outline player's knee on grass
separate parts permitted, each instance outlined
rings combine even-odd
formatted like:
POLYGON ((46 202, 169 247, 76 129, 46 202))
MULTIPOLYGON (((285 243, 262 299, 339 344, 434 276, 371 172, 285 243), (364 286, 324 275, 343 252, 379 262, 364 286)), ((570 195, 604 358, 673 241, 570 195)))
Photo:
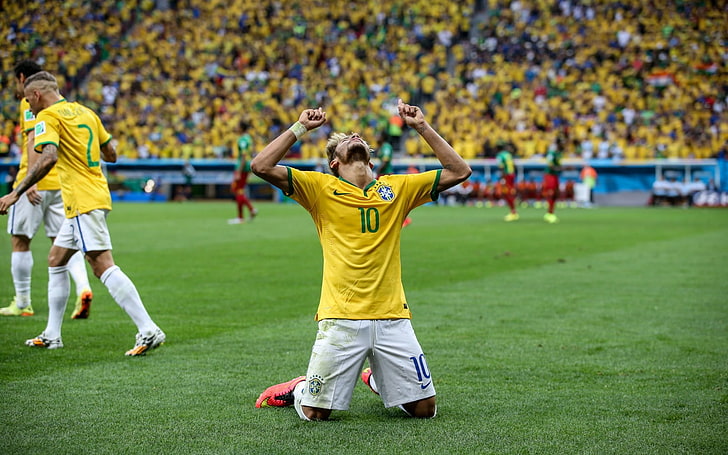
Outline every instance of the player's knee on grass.
POLYGON ((434 396, 429 398, 405 404, 401 407, 411 416, 417 418, 433 418, 436 414, 436 400, 434 396))
POLYGON ((328 420, 332 411, 333 410, 304 406, 302 406, 302 411, 305 416, 308 420, 315 421, 319 421, 328 420))

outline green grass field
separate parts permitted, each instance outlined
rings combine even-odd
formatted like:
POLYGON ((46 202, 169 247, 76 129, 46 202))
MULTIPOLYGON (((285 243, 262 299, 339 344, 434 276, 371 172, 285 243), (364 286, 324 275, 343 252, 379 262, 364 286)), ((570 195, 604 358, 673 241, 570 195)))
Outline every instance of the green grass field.
MULTIPOLYGON (((292 409, 254 409, 255 398, 267 386, 304 374, 317 327, 313 319, 320 287, 321 257, 315 230, 307 213, 295 204, 259 204, 260 216, 251 224, 227 225, 235 210, 232 202, 150 205, 117 204, 109 219, 116 262, 135 282, 153 319, 167 332, 168 343, 140 359, 122 355, 133 345, 135 328, 97 279, 91 277, 96 297, 90 319, 64 321, 64 349, 49 351, 24 347, 23 341, 41 332, 46 323, 47 239, 34 240, 33 317, 0 319, 0 454, 159 454, 258 453, 373 454, 426 453, 449 454, 726 454, 728 445, 728 211, 717 209, 563 209, 557 225, 544 224, 541 210, 525 209, 518 223, 503 223, 504 209, 427 206, 417 209, 402 238, 403 277, 416 331, 428 357, 438 394, 438 416, 431 420, 409 420, 397 409, 388 409, 362 384, 357 385, 349 412, 334 412, 332 422, 302 423, 292 409)), ((0 297, 5 305, 14 295, 9 270, 9 237, 0 238, 0 297)))

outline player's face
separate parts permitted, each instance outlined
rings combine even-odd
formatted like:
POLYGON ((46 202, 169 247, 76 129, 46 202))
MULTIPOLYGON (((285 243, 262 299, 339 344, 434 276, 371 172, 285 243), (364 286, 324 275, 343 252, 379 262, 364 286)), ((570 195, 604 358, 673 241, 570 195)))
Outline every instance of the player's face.
POLYGON ((16 83, 15 94, 18 99, 22 99, 24 96, 24 84, 20 77, 16 77, 16 83))
POLYGON ((358 133, 352 133, 339 143, 336 149, 336 155, 339 161, 345 164, 357 161, 361 161, 368 163, 370 159, 370 147, 361 137, 358 133))
POLYGON ((25 88, 24 92, 24 96, 27 100, 34 115, 37 115, 41 109, 40 104, 40 92, 36 90, 28 89, 30 88, 25 88))

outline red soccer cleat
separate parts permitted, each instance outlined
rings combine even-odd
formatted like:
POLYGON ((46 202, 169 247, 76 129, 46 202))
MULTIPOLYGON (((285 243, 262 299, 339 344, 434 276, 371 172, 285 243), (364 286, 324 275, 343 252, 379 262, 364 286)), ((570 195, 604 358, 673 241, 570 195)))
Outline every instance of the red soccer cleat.
POLYGON ((370 382, 372 373, 370 368, 367 368, 362 371, 361 376, 362 381, 370 388, 372 392, 378 395, 380 394, 372 387, 370 382))
POLYGON ((268 387, 258 398, 255 405, 256 408, 267 407, 284 407, 292 405, 294 401, 293 392, 294 388, 301 382, 305 381, 306 377, 305 376, 301 376, 284 383, 268 387))

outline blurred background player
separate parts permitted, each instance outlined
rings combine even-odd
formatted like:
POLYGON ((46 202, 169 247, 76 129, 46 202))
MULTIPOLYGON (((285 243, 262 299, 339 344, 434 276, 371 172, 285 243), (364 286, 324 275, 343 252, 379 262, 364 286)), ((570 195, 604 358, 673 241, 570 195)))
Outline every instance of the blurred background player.
POLYGON ((496 155, 497 165, 501 171, 504 184, 504 188, 502 188, 502 195, 511 211, 504 218, 506 222, 515 221, 519 219, 515 204, 516 193, 515 178, 515 167, 513 155, 505 148, 496 155))
POLYGON ((65 100, 60 94, 55 76, 42 70, 25 80, 24 93, 32 111, 36 115, 35 136, 35 150, 42 152, 25 178, 17 184, 14 190, 0 199, 0 214, 7 214, 8 210, 27 191, 55 166, 61 178, 61 192, 66 216, 48 255, 49 274, 48 291, 49 314, 46 328, 40 335, 25 342, 26 346, 50 349, 62 348, 61 328, 70 288, 67 267, 68 260, 80 250, 84 252, 93 272, 107 288, 111 296, 130 317, 138 328, 135 346, 125 353, 130 356, 142 355, 163 343, 167 337, 149 316, 133 283, 114 262, 111 250, 111 240, 105 217, 111 209, 111 197, 107 181, 100 167, 102 157, 106 162, 115 162, 117 158, 115 147, 111 137, 96 114, 85 106, 65 100))
POLYGON ((371 369, 362 371, 361 377, 382 399, 386 407, 400 406, 411 417, 428 418, 436 415, 435 392, 431 374, 410 321, 411 313, 405 297, 401 277, 400 244, 402 221, 414 208, 437 199, 441 192, 467 179, 471 173, 470 167, 426 121, 420 109, 399 101, 398 110, 402 120, 425 140, 441 163, 441 169, 415 174, 374 176, 369 145, 356 133, 331 135, 326 150, 332 175, 313 171, 302 171, 278 164, 295 142, 308 131, 319 127, 326 122, 326 114, 321 108, 304 110, 295 124, 270 143, 252 162, 253 172, 279 188, 309 211, 318 230, 324 261, 322 291, 316 316, 318 331, 306 375, 268 388, 256 400, 256 407, 293 405, 302 420, 327 420, 333 410, 347 410, 364 362, 368 359, 371 369))
POLYGON ((594 203, 594 189, 596 185, 598 175, 596 170, 591 166, 587 162, 584 166, 580 172, 580 178, 583 185, 587 188, 588 194, 588 200, 585 204, 586 207, 592 207, 594 203))
POLYGON ((385 134, 381 134, 380 137, 379 147, 377 151, 377 156, 380 162, 375 174, 377 178, 384 175, 393 174, 393 168, 392 160, 393 156, 393 147, 387 139, 385 134))
POLYGON ((247 207, 249 212, 251 222, 257 214, 257 210, 253 206, 246 194, 247 188, 247 182, 250 170, 250 165, 249 160, 242 156, 240 160, 239 168, 236 169, 233 174, 233 181, 231 184, 231 189, 235 198, 237 209, 237 218, 229 219, 228 224, 239 224, 245 222, 243 207, 247 207))
POLYGON ((555 204, 559 194, 559 175, 561 171, 561 150, 558 142, 556 147, 551 147, 548 151, 546 157, 546 168, 544 177, 542 190, 543 196, 547 203, 547 212, 544 216, 544 220, 550 223, 554 223, 558 222, 558 218, 554 213, 555 204))
POLYGON ((246 194, 248 177, 250 172, 250 158, 252 151, 252 136, 248 133, 249 125, 245 122, 240 122, 240 129, 242 133, 238 138, 236 142, 235 147, 237 154, 237 160, 235 169, 233 173, 233 180, 231 184, 231 189, 235 198, 237 209, 237 218, 229 219, 228 224, 239 224, 245 221, 243 208, 246 206, 249 212, 251 221, 257 215, 257 211, 253 206, 246 194))
MULTIPOLYGON (((12 208, 9 215, 7 230, 11 237, 12 250, 11 257, 11 273, 15 289, 15 297, 8 307, 0 308, 0 316, 32 316, 34 312, 31 303, 31 286, 32 268, 34 263, 30 245, 33 237, 43 221, 46 234, 53 242, 64 219, 60 180, 54 168, 36 184, 29 188, 12 208)), ((24 60, 15 65, 16 87, 16 96, 21 99, 19 108, 20 116, 19 126, 23 137, 19 170, 16 176, 14 187, 26 176, 28 171, 37 161, 38 154, 34 152, 34 130, 36 119, 23 92, 25 79, 41 71, 41 67, 32 60, 24 60)), ((72 314, 72 319, 84 319, 88 317, 93 297, 82 252, 78 252, 69 259, 68 271, 74 282, 77 296, 74 310, 72 314)))

